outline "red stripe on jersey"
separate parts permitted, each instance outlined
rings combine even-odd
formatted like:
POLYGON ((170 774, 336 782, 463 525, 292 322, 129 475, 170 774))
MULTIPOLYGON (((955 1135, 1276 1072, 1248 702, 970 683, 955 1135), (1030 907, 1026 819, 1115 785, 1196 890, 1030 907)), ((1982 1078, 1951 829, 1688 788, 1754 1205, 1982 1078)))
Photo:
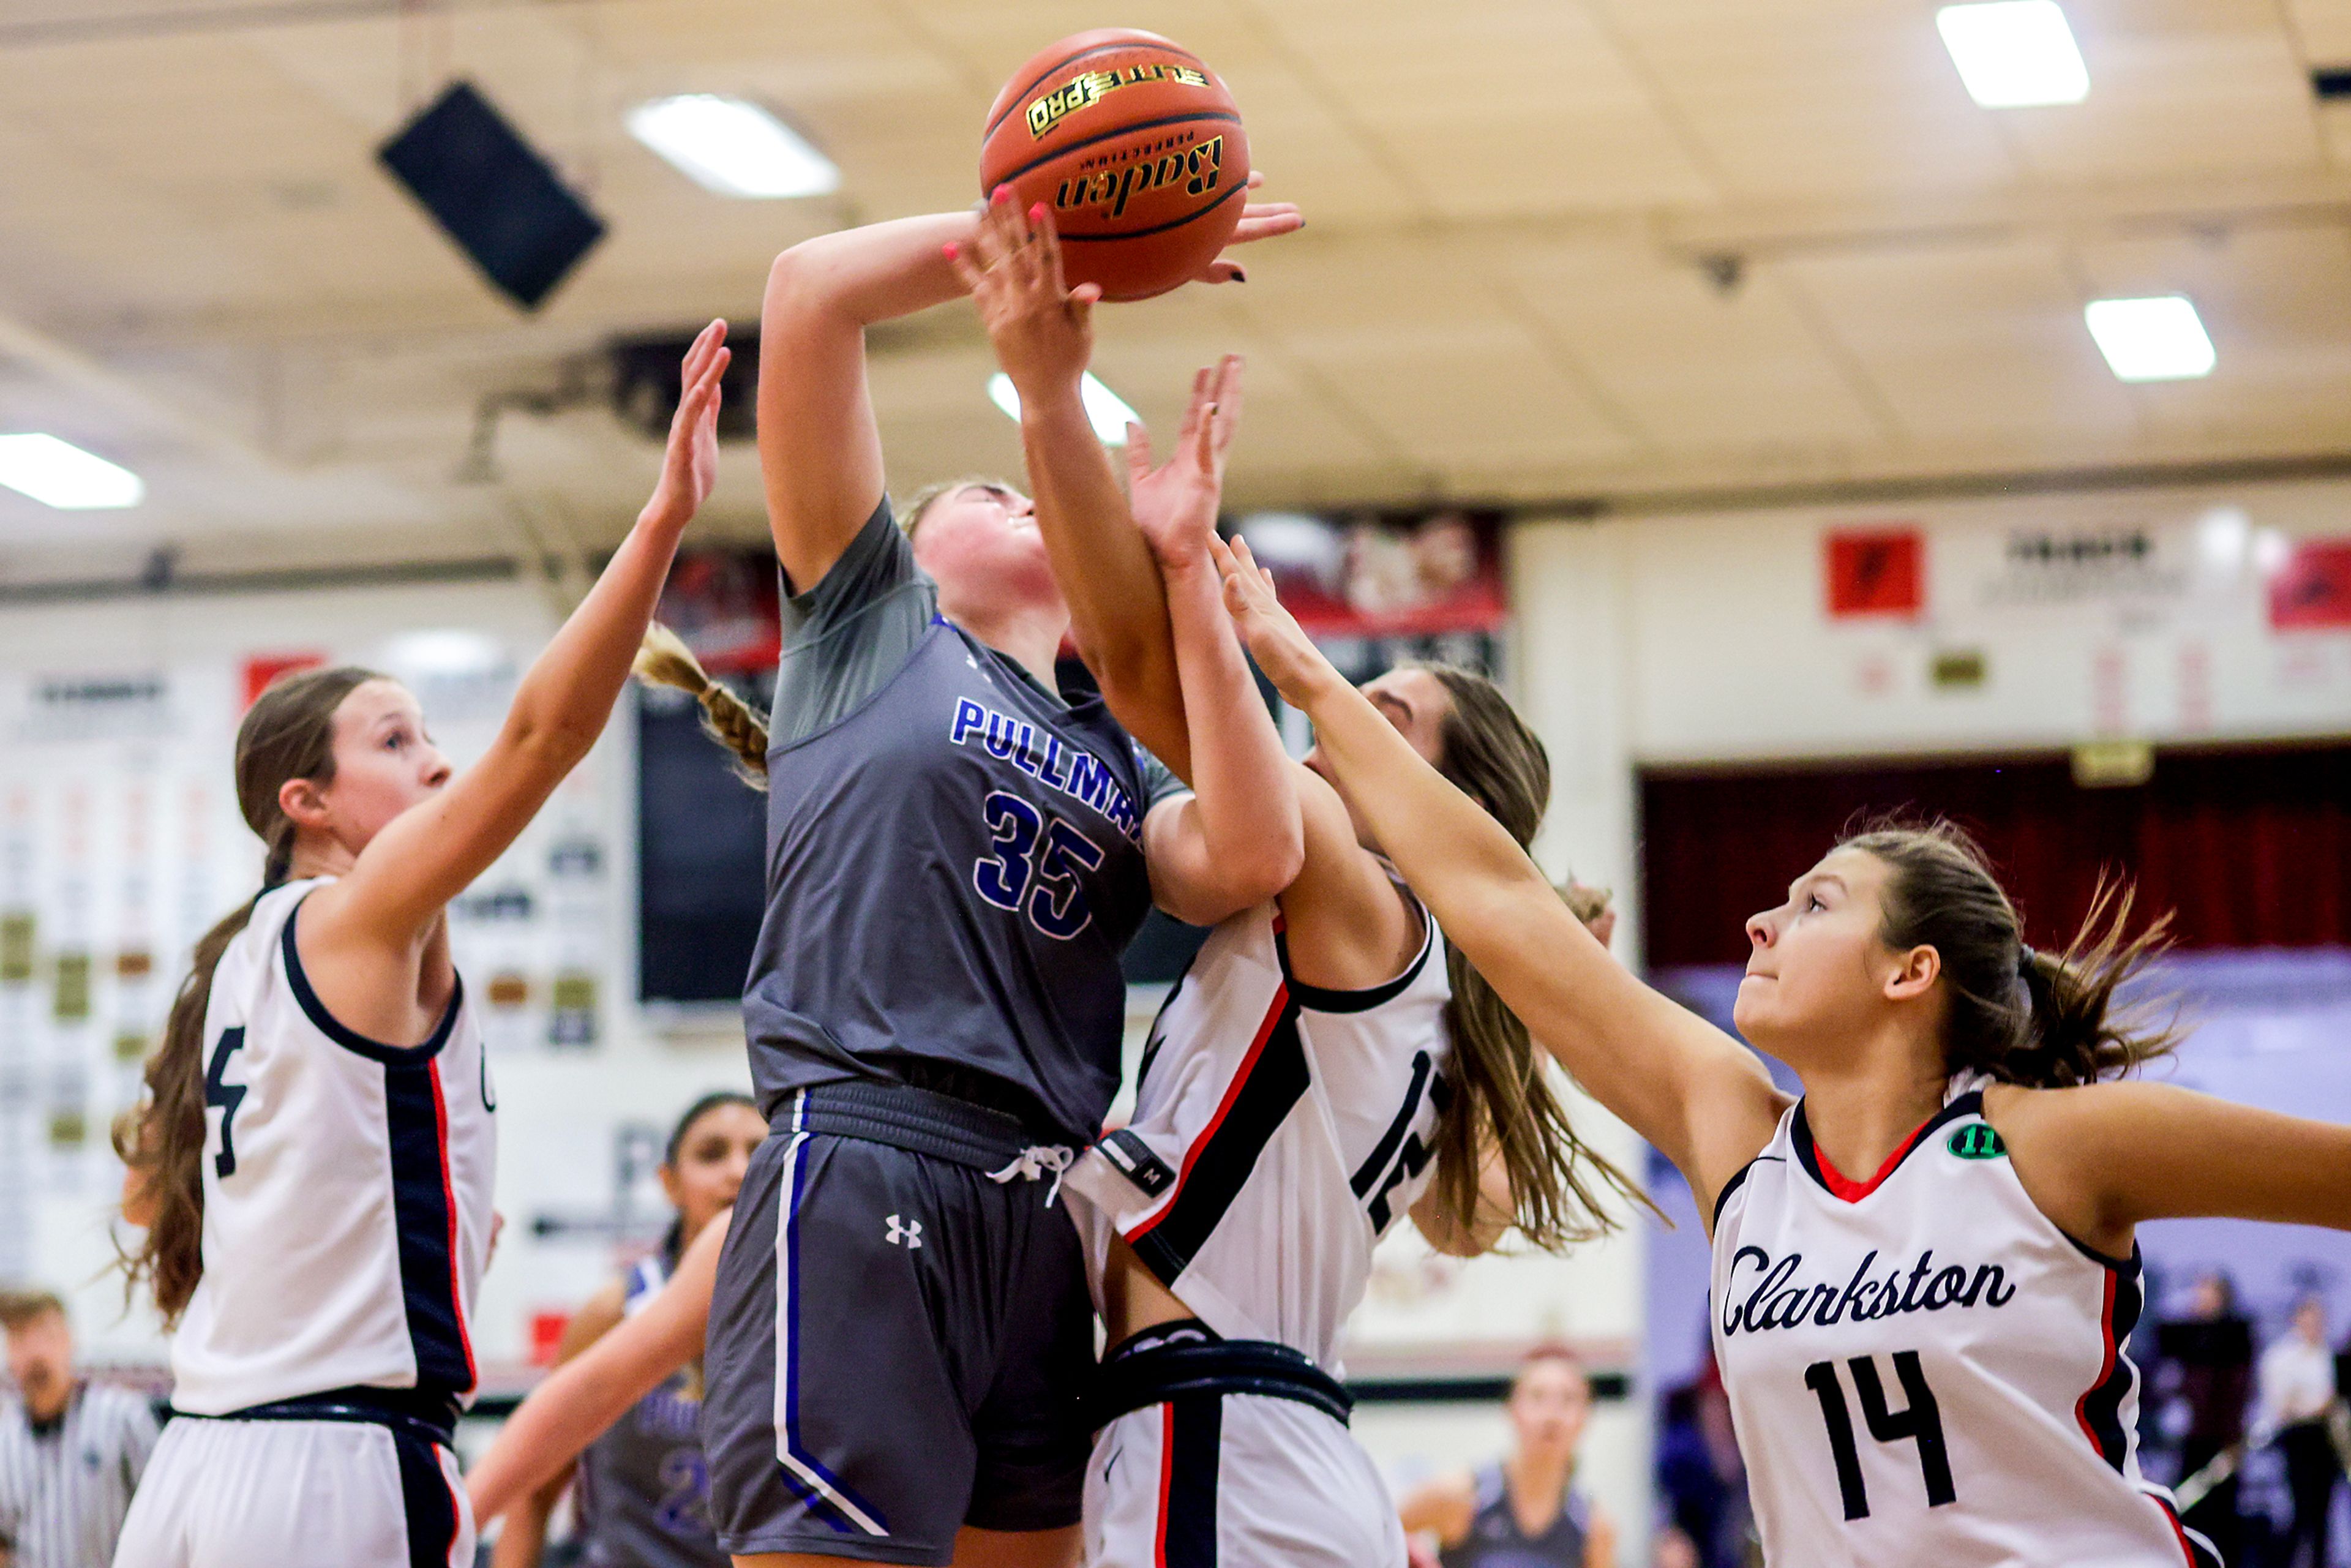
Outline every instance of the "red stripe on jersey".
POLYGON ((2115 1333, 2115 1314, 2117 1276, 2112 1269, 2103 1270, 2105 1276, 2100 1323, 2104 1349, 2101 1367, 2098 1375, 2076 1402, 2076 1421, 2095 1451, 2104 1458, 2108 1458, 2089 1419, 2087 1409, 2088 1400, 2105 1385, 2115 1370, 2118 1349, 2115 1333))
POLYGON ((1288 1006, 1287 983, 1278 985, 1270 1004, 1249 1050, 1226 1091, 1213 1117, 1186 1150, 1176 1180, 1155 1212, 1123 1234, 1130 1244, 1147 1233, 1173 1210, 1202 1152, 1207 1149, 1242 1091, 1288 1006))
POLYGON ((1170 1511, 1176 1444, 1175 1432, 1175 1405, 1170 1402, 1162 1406, 1162 1448, 1155 1534, 1152 1561, 1153 1568, 1166 1568, 1166 1539, 1170 1511))
POLYGON ((2206 1568, 2210 1560, 2200 1556, 2189 1538, 2173 1503, 2159 1496, 2151 1500, 2156 1501, 2172 1530, 2188 1568, 2206 1568))
POLYGON ((470 1387, 478 1384, 478 1373, 467 1323, 468 1309, 461 1286, 459 1257, 459 1212, 451 1168, 449 1128, 445 1100, 437 1058, 428 1064, 435 1118, 440 1172, 446 1208, 451 1300, 470 1387))
POLYGON ((1866 1197, 1884 1183, 1917 1145, 1927 1130, 1943 1113, 1939 1110, 1911 1133, 1865 1183, 1856 1183, 1842 1175, 1834 1166, 1825 1148, 1813 1139, 1813 1149, 1823 1183, 1835 1197, 1849 1203, 1866 1197))

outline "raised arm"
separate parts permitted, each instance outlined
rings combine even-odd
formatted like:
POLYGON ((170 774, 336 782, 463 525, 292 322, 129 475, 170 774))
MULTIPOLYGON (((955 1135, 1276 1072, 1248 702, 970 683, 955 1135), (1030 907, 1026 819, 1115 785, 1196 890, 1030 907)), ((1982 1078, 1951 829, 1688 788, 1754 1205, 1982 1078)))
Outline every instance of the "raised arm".
POLYGON ((1726 1182, 1767 1144, 1785 1103, 1759 1061, 1736 1040, 1649 988, 1614 961, 1502 826, 1430 767, 1378 710, 1332 668, 1277 601, 1271 582, 1240 544, 1214 547, 1225 580, 1226 602, 1259 663, 1286 696, 1313 720, 1322 749, 1379 841, 1452 941, 1587 1092, 1672 1159, 1690 1182, 1705 1216, 1726 1182))
MULTIPOLYGON (((1189 735, 1161 575, 1130 522, 1130 506, 1082 405, 1081 385, 1092 350, 1092 309, 1101 291, 1090 284, 1068 288, 1051 214, 1041 204, 1024 212, 999 192, 969 246, 958 246, 953 261, 966 287, 971 289, 998 358, 1020 398, 1023 447, 1040 532, 1071 615, 1071 636, 1117 718, 1180 777, 1193 783, 1189 735)), ((1246 208, 1234 240, 1243 243, 1292 232, 1304 222, 1292 205, 1254 203, 1246 208)), ((1220 257, 1200 277, 1208 283, 1239 279, 1241 268, 1220 257)), ((1138 470, 1135 511, 1143 510, 1155 476, 1138 470)))
MULTIPOLYGON (((1176 454, 1163 473, 1180 476, 1181 503, 1151 508, 1128 533, 1143 541, 1165 586, 1195 792, 1162 801, 1144 821, 1146 861, 1159 907, 1194 925, 1210 925, 1282 893, 1300 874, 1305 853, 1299 786, 1304 771, 1288 758, 1221 602, 1219 581, 1207 545, 1214 537, 1225 458, 1238 422, 1239 361, 1228 358, 1217 371, 1200 371, 1176 454)), ((1146 472, 1151 459, 1147 434, 1138 424, 1129 430, 1129 460, 1146 472)))
POLYGON ((1083 406, 1081 388, 1092 348, 1092 310, 1101 293, 1095 286, 1067 287, 1052 217, 1041 203, 1024 214, 999 190, 970 246, 952 257, 957 273, 972 294, 997 354, 1019 399, 1023 451, 1040 531, 1071 616, 1071 637, 1113 713, 1133 735, 1186 782, 1195 782, 1184 702, 1160 572, 1130 516, 1127 499, 1083 406))
POLYGON ((2229 1218, 2351 1229, 2351 1127, 2250 1107, 2168 1084, 2122 1081, 2052 1091, 1998 1086, 1986 1091, 1986 1111, 2011 1150, 2019 1178, 2040 1207, 2066 1232, 2110 1255, 2127 1253, 2134 1227, 2147 1220, 2176 1218, 2229 1218))
POLYGON ((946 302, 963 292, 944 253, 946 246, 968 243, 977 225, 975 214, 966 212, 894 220, 812 238, 781 254, 771 267, 762 309, 757 422, 760 463, 775 548, 793 590, 807 590, 821 579, 885 494, 883 459, 867 382, 864 332, 868 326, 946 302))
MULTIPOLYGON (((506 1511, 505 1521, 493 1551, 490 1568, 538 1568, 545 1552, 548 1527, 555 1508, 573 1479, 569 1464, 506 1511)), ((624 1319, 624 1292, 622 1281, 613 1279, 589 1299, 566 1324, 553 1364, 558 1370, 583 1354, 624 1319)))
POLYGON ((369 841, 347 875, 312 896, 302 916, 301 939, 308 956, 338 950, 404 951, 440 916, 445 905, 506 851, 564 778, 590 750, 609 719, 668 573, 678 540, 713 485, 720 379, 728 361, 723 321, 714 321, 697 337, 684 361, 684 388, 656 491, 597 581, 523 677, 505 722, 484 756, 433 797, 396 817, 369 841))
POLYGON ((552 1373, 518 1407, 467 1477, 475 1519, 485 1521, 506 1512, 567 1469, 580 1453, 628 1409, 702 1354, 718 1260, 732 1211, 710 1223, 685 1251, 670 1279, 641 1311, 614 1326, 587 1350, 552 1373))

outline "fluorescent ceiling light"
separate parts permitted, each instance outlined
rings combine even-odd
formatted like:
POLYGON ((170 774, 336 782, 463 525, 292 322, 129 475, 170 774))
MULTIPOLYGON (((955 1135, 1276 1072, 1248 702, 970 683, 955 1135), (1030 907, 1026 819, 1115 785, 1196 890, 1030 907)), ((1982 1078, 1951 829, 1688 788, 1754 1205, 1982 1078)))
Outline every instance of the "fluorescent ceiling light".
POLYGON ((2127 382, 2204 377, 2215 367, 2216 352, 2190 300, 2177 295, 2153 298, 2106 299, 2091 302, 2085 308, 2085 323, 2116 378, 2127 382))
POLYGON ((62 509, 120 508, 135 506, 144 497, 144 485, 137 475, 47 434, 0 434, 0 484, 51 507, 62 509))
POLYGON ((766 110, 738 99, 692 93, 653 100, 630 110, 625 118, 628 129, 638 140, 706 188, 728 195, 756 198, 789 198, 828 193, 840 186, 838 168, 766 110))
POLYGON ((2081 102, 2089 89, 2087 71, 2064 13, 2054 0, 1991 0, 1988 3, 1945 5, 1937 12, 1937 26, 1970 94, 1980 106, 1996 108, 2081 102))
MULTIPOLYGON (((1126 427, 1129 423, 1142 423, 1134 410, 1091 373, 1086 371, 1081 382, 1081 400, 1090 423, 1098 438, 1106 445, 1123 446, 1126 440, 1126 427)), ((1020 413, 1019 398, 1008 374, 998 372, 987 382, 988 396, 1006 414, 1017 422, 1020 413)))

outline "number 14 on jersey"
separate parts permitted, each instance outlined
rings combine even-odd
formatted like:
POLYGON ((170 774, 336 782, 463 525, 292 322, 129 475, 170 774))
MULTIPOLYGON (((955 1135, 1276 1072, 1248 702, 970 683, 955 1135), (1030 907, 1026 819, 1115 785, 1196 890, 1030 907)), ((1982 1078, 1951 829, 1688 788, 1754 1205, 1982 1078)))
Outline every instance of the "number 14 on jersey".
MULTIPOLYGON (((1938 1407, 1916 1351, 1899 1351, 1889 1358, 1907 1404, 1902 1411, 1890 1410, 1875 1355, 1850 1358, 1844 1364, 1858 1396, 1870 1437, 1880 1444, 1915 1442, 1928 1506, 1936 1507, 1955 1502, 1956 1495, 1938 1407)), ((1821 1361, 1807 1367, 1803 1379, 1819 1402, 1848 1521, 1870 1517, 1871 1506, 1862 1471, 1855 1433, 1835 1362, 1821 1361)))

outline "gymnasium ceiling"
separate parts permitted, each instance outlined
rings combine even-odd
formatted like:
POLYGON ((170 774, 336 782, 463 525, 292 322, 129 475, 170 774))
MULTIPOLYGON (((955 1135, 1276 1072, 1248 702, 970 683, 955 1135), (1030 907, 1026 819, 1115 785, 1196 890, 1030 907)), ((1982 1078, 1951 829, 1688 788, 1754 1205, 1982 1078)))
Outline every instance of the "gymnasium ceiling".
MULTIPOLYGON (((616 538, 653 476, 657 451, 598 407, 500 420, 487 478, 466 456, 484 398, 546 391, 612 335, 754 319, 768 259, 825 227, 970 202, 982 112, 1009 70, 1057 36, 1112 21, 1166 31, 1208 58, 1238 96, 1270 191, 1306 206, 1308 232, 1249 256, 1250 282, 1103 313, 1098 369, 1150 418, 1169 420, 1192 365, 1227 348, 1250 357, 1248 420, 1230 488, 1244 507, 1449 497, 1533 500, 2116 466, 2330 457, 2351 452, 2351 100, 2318 101, 2310 71, 2351 62, 2351 0, 2064 0, 2093 83, 2081 105, 1990 111, 1966 97, 1923 0, 1138 0, 1115 8, 1063 0, 0 0, 0 429, 47 428, 140 470, 150 498, 125 512, 60 513, 0 491, 0 582, 124 568, 168 544, 192 567, 423 559, 616 538), (610 237, 536 316, 496 298, 373 161, 373 148, 454 76, 474 79, 611 222, 610 237), (758 97, 805 129, 844 171, 839 195, 801 202, 734 202, 702 191, 625 135, 621 112, 642 99, 695 89, 758 97), (2126 387, 2106 371, 2080 317, 2092 298, 2173 292, 2193 298, 2219 350, 2208 380, 2126 387)), ((967 307, 954 306, 878 340, 872 377, 897 486, 970 469, 1018 471, 1014 429, 982 395, 990 359, 967 307)), ((731 448, 711 533, 759 534, 755 465, 731 448)))

